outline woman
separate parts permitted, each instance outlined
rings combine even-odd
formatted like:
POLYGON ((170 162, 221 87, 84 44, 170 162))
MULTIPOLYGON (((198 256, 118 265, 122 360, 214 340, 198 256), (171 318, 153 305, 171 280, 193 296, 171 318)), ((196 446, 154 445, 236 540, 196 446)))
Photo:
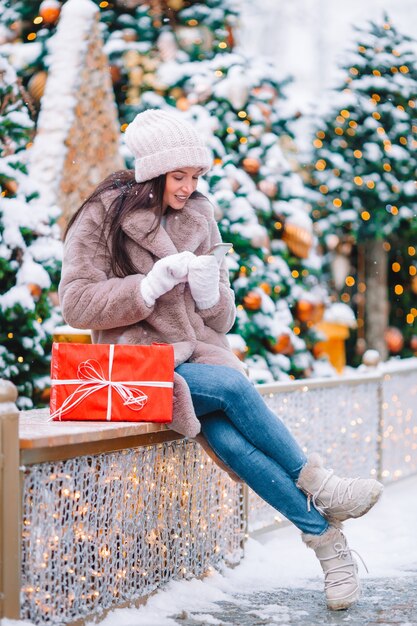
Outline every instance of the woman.
POLYGON ((339 478, 325 468, 317 453, 307 458, 280 419, 271 411, 243 372, 241 363, 231 351, 225 336, 235 321, 235 305, 226 267, 208 253, 221 239, 211 206, 207 199, 196 191, 199 176, 210 168, 210 154, 194 128, 171 113, 149 109, 138 115, 126 130, 126 141, 135 158, 135 172, 121 171, 106 179, 76 213, 67 230, 60 294, 63 315, 67 323, 80 328, 91 328, 94 343, 150 344, 155 341, 173 344, 175 355, 174 410, 173 430, 193 438, 201 431, 218 458, 265 500, 301 529, 304 542, 315 551, 325 573, 325 589, 328 607, 336 611, 350 606, 360 597, 356 565, 341 529, 341 521, 364 514, 376 503, 383 489, 376 480, 339 478))

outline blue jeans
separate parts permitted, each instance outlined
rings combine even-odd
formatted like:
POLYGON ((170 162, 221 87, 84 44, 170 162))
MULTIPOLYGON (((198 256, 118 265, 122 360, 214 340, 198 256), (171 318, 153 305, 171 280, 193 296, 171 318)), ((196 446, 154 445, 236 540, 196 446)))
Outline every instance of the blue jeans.
POLYGON ((200 420, 203 434, 218 457, 255 491, 258 495, 296 525, 302 532, 320 535, 328 529, 328 522, 313 506, 308 512, 306 496, 295 484, 300 472, 306 461, 305 455, 292 435, 285 425, 268 407, 252 383, 241 373, 231 368, 223 366, 191 363, 184 363, 175 369, 185 379, 190 389, 196 415, 200 420))

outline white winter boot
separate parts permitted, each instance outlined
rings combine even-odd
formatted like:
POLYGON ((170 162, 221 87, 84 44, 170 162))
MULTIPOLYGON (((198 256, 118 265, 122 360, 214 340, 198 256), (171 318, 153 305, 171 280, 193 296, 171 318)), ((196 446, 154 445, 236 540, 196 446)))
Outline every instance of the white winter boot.
POLYGON ((309 456, 307 463, 302 469, 296 485, 308 496, 308 510, 312 501, 315 508, 331 521, 344 521, 350 518, 356 518, 365 514, 378 500, 383 490, 383 485, 374 479, 350 478, 340 478, 334 474, 333 470, 324 468, 322 459, 316 452, 309 456))
POLYGON ((323 535, 315 535, 302 533, 302 539, 307 546, 313 549, 321 564, 325 577, 324 585, 327 603, 327 607, 331 610, 340 610, 347 609, 360 598, 360 586, 357 574, 357 564, 353 557, 352 552, 349 548, 345 537, 339 528, 331 526, 323 535))

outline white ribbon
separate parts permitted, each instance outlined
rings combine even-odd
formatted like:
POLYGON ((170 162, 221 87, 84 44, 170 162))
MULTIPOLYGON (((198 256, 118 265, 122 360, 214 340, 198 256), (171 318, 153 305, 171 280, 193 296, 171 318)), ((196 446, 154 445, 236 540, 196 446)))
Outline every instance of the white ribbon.
POLYGON ((173 388, 173 382, 165 381, 118 381, 116 382, 111 380, 114 355, 114 345, 110 343, 109 350, 109 372, 108 379, 105 378, 101 364, 96 359, 91 359, 81 362, 78 367, 76 379, 59 380, 55 379, 50 380, 52 385, 69 385, 78 384, 78 387, 65 399, 60 408, 53 412, 50 416, 49 420, 53 420, 58 417, 61 419, 63 414, 70 412, 90 395, 107 387, 108 395, 106 421, 111 421, 112 403, 112 388, 116 391, 123 400, 123 405, 135 411, 139 411, 144 407, 148 400, 148 396, 142 392, 139 386, 152 386, 173 388))

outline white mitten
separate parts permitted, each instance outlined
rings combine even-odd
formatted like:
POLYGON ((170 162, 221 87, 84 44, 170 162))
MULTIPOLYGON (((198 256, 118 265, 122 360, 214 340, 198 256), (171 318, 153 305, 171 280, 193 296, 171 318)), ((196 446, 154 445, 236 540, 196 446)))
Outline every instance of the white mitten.
POLYGON ((218 263, 215 257, 210 255, 203 255, 201 256, 196 256, 191 260, 189 264, 188 281, 193 298, 199 309, 206 309, 215 305, 218 301, 220 297, 219 285, 220 277, 220 272, 218 263))
POLYGON ((147 306, 151 307, 160 296, 169 291, 178 284, 185 281, 187 276, 190 261, 196 257, 192 252, 184 251, 185 252, 170 255, 159 260, 155 263, 152 269, 141 282, 140 287, 142 296, 147 306))

